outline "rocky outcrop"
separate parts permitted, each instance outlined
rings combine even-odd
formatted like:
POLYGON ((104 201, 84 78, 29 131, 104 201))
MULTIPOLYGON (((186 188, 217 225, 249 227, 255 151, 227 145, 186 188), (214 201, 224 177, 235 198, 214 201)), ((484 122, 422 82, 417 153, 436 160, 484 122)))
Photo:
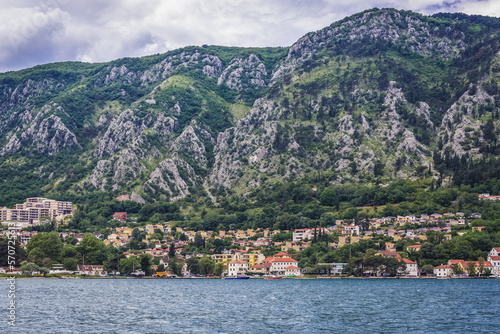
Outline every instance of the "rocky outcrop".
POLYGON ((381 10, 369 10, 333 24, 329 27, 306 35, 299 39, 289 50, 288 54, 274 73, 272 77, 273 82, 281 78, 307 60, 315 53, 333 45, 355 45, 356 43, 365 44, 369 41, 384 41, 408 49, 425 57, 433 57, 445 59, 457 58, 465 46, 463 33, 454 31, 451 25, 445 28, 431 27, 428 21, 418 14, 412 13, 405 13, 391 9, 383 9, 381 10))
POLYGON ((266 86, 267 72, 266 67, 262 61, 254 54, 250 54, 246 59, 239 57, 234 58, 224 70, 218 79, 218 85, 225 83, 230 89, 239 90, 250 87, 258 89, 266 86))
POLYGON ((173 157, 175 158, 163 160, 156 169, 152 171, 148 179, 143 186, 145 192, 155 195, 160 191, 166 192, 170 196, 170 200, 174 201, 189 195, 189 187, 195 184, 199 181, 193 168, 183 160, 173 157))

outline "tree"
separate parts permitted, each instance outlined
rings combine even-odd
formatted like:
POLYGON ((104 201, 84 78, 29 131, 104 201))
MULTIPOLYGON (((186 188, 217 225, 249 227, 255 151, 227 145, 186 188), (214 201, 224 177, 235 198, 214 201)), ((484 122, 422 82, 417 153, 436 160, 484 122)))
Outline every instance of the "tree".
POLYGON ((170 246, 168 254, 169 258, 173 258, 174 257, 176 253, 175 248, 175 244, 173 241, 170 245, 170 246))
POLYGON ((39 250, 35 253, 37 258, 37 259, 48 258, 53 261, 61 261, 61 256, 63 248, 63 244, 60 238, 58 233, 54 231, 55 232, 45 233, 43 234, 39 233, 34 235, 28 243, 26 247, 28 254, 33 250, 37 248, 39 250))
POLYGON ((464 273, 463 269, 462 268, 462 267, 457 264, 453 264, 452 266, 452 270, 455 276, 456 275, 460 275, 464 273))
POLYGON ((219 276, 221 276, 223 271, 224 265, 221 263, 217 263, 215 266, 214 271, 214 275, 219 276))
POLYGON ((44 277, 51 271, 46 267, 39 267, 39 270, 40 274, 44 276, 44 277))
POLYGON ((77 261, 75 258, 65 258, 63 262, 63 267, 67 270, 72 271, 76 271, 77 269, 78 262, 77 261))
POLYGON ((467 269, 469 277, 470 276, 474 276, 476 275, 476 271, 475 264, 473 261, 469 261, 471 262, 468 262, 467 269))
POLYGON ((215 265, 215 263, 212 259, 208 257, 204 257, 199 261, 199 265, 200 273, 204 275, 208 275, 213 273, 215 265))
POLYGON ((127 274, 127 275, 140 268, 140 264, 139 260, 136 256, 132 256, 128 258, 122 258, 119 263, 120 265, 120 272, 123 273, 127 274))
POLYGON ((144 231, 142 231, 137 227, 133 229, 132 234, 132 239, 137 241, 140 242, 145 238, 146 232, 144 231))
POLYGON ((198 258, 193 256, 194 257, 190 257, 186 262, 187 264, 187 268, 191 273, 191 274, 195 275, 199 274, 199 262, 198 258))
POLYGON ((331 206, 331 207, 335 206, 338 211, 339 203, 339 197, 336 192, 334 188, 332 188, 328 187, 321 193, 319 198, 322 205, 327 206, 331 206))
POLYGON ((483 274, 484 270, 485 261, 484 257, 480 257, 478 258, 479 270, 479 275, 481 276, 483 274))
POLYGON ((183 264, 180 262, 178 260, 176 256, 173 256, 168 262, 168 269, 169 269, 171 273, 173 273, 178 276, 181 276, 182 274, 182 270, 183 264))
POLYGON ((9 250, 10 248, 12 254, 12 245, 14 248, 14 255, 10 256, 13 256, 15 260, 15 266, 20 266, 20 263, 27 259, 26 252, 23 247, 20 246, 19 242, 16 241, 13 246, 11 242, 9 247, 9 239, 5 237, 0 237, 0 266, 4 267, 9 266, 9 250))
POLYGON ((77 247, 77 251, 86 256, 87 257, 92 253, 97 251, 101 249, 104 245, 102 241, 96 237, 91 233, 85 233, 82 240, 81 240, 79 245, 77 247))
POLYGON ((29 275, 31 276, 35 273, 33 272, 38 272, 40 269, 40 267, 34 263, 25 261, 24 260, 21 264, 20 270, 23 275, 29 275))
POLYGON ((195 247, 199 248, 203 248, 204 246, 204 240, 200 233, 196 233, 194 239, 194 243, 195 247))
POLYGON ((422 271, 426 273, 428 275, 433 274, 434 270, 434 267, 432 265, 428 264, 427 264, 422 267, 422 271))
POLYGON ((153 272, 152 267, 151 269, 152 263, 152 259, 151 255, 147 254, 142 254, 140 257, 140 261, 141 269, 145 274, 145 276, 151 276, 153 272))

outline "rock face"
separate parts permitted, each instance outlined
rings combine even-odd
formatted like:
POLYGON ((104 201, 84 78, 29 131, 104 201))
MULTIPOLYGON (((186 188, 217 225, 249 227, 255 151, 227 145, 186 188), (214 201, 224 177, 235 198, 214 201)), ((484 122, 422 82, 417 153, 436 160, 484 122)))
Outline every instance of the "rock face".
POLYGON ((244 59, 240 57, 234 58, 231 62, 228 67, 226 67, 218 79, 218 84, 225 83, 230 88, 234 90, 240 90, 244 87, 252 87, 258 89, 264 87, 266 84, 267 72, 266 67, 262 61, 254 54, 251 54, 248 58, 244 59))
POLYGON ((197 177, 192 167, 182 160, 175 158, 173 159, 167 159, 161 162, 157 168, 150 174, 150 178, 144 183, 144 190, 148 193, 156 194, 162 190, 168 193, 171 201, 174 201, 184 197, 189 194, 189 187, 197 183, 197 177))
POLYGON ((433 57, 447 59, 458 57, 461 49, 465 48, 464 35, 461 31, 454 31, 452 26, 442 27, 432 27, 424 17, 390 9, 383 9, 378 11, 367 11, 356 15, 352 18, 335 23, 328 27, 317 32, 307 34, 301 38, 291 47, 285 60, 273 75, 273 81, 281 78, 311 57, 315 53, 333 45, 347 47, 375 40, 386 43, 390 43, 408 49, 425 57, 433 57))
POLYGON ((46 153, 49 155, 54 155, 68 148, 77 149, 81 148, 75 135, 68 129, 59 116, 53 114, 49 115, 54 110, 59 113, 65 113, 61 107, 54 104, 44 106, 36 115, 32 120, 31 114, 25 114, 23 126, 16 129, 20 133, 20 137, 15 133, 10 137, 8 143, 0 150, 0 154, 15 153, 23 146, 32 146, 42 153, 46 153))
MULTIPOLYGON (((435 170, 434 157, 470 159, 488 158, 496 154, 499 129, 500 37, 497 19, 437 14, 431 18, 414 13, 389 9, 372 9, 344 19, 318 31, 306 34, 289 48, 236 48, 213 46, 189 47, 143 58, 120 59, 106 64, 52 64, 13 73, 0 74, 0 175, 9 175, 14 168, 21 168, 28 178, 44 178, 43 188, 49 191, 113 191, 130 194, 138 201, 165 199, 173 201, 206 190, 212 199, 228 190, 244 195, 254 188, 303 177, 320 177, 331 183, 356 182, 384 183, 395 177, 417 177, 416 170, 435 170)), ((4 177, 7 186, 17 189, 14 181, 4 177)))

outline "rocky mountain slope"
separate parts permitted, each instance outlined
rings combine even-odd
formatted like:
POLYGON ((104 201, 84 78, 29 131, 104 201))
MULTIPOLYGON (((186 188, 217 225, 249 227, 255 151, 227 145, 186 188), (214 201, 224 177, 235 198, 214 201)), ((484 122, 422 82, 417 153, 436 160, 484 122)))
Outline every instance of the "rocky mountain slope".
POLYGON ((333 184, 349 182, 385 182, 396 177, 419 177, 427 173, 440 178, 453 159, 472 160, 498 156, 500 43, 500 19, 459 14, 438 14, 431 17, 390 9, 372 9, 341 20, 322 30, 305 35, 289 48, 233 48, 213 46, 190 47, 144 58, 126 58, 103 64, 63 63, 44 65, 25 70, 0 74, 0 178, 3 184, 0 203, 8 203, 17 197, 101 191, 138 194, 147 199, 176 200, 203 189, 216 196, 232 192, 244 194, 254 188, 280 180, 290 180, 319 173, 333 184))

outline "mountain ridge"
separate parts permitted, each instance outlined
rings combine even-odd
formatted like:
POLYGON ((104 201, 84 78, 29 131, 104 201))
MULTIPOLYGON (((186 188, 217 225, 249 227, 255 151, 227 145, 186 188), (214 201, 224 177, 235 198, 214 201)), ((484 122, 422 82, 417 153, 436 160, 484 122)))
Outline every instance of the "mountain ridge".
POLYGON ((137 193, 149 200, 178 200, 201 190, 212 196, 222 196, 234 192, 245 194, 260 186, 281 180, 290 181, 321 171, 331 184, 350 183, 384 183, 396 178, 435 177, 440 183, 452 174, 452 161, 491 159, 498 155, 497 135, 499 124, 499 19, 446 13, 426 16, 412 12, 375 8, 348 17, 320 30, 306 34, 288 48, 237 48, 214 46, 188 47, 153 56, 119 59, 108 63, 92 64, 63 62, 0 74, 0 174, 7 189, 0 196, 7 202, 25 193, 42 195, 102 191, 137 193), (18 176, 16 169, 26 173, 18 176))

